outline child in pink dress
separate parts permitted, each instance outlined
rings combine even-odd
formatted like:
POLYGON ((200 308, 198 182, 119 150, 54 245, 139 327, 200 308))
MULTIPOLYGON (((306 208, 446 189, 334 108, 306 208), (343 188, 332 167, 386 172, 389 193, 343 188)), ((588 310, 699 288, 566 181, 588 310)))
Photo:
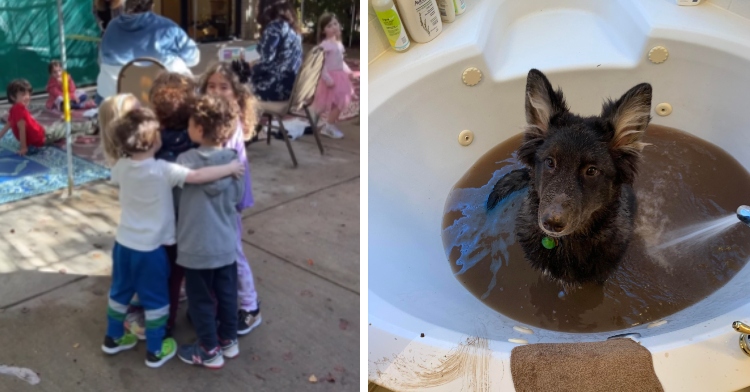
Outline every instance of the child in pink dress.
POLYGON ((325 57, 324 67, 317 88, 313 104, 314 110, 319 114, 328 113, 326 122, 321 131, 323 135, 333 138, 342 138, 343 134, 336 126, 341 112, 347 108, 354 93, 353 85, 350 79, 351 71, 344 61, 344 47, 341 41, 341 27, 335 15, 331 13, 325 13, 320 17, 318 27, 319 46, 324 50, 325 57))

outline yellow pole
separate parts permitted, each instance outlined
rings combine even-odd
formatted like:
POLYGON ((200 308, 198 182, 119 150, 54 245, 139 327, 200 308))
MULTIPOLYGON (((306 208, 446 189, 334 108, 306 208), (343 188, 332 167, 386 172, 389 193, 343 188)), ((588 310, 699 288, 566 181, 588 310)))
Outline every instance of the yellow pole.
POLYGON ((66 69, 64 69, 62 75, 63 99, 63 105, 64 119, 68 124, 71 120, 71 116, 70 105, 69 92, 68 73, 66 69))

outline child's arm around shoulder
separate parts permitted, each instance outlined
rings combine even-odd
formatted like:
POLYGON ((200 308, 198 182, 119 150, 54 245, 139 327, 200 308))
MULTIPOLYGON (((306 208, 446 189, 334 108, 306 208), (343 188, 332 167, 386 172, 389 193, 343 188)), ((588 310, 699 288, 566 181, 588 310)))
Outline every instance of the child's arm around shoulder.
POLYGON ((169 182, 174 186, 182 186, 186 183, 193 184, 201 184, 214 181, 230 175, 241 176, 244 174, 245 167, 239 160, 235 159, 228 163, 223 165, 204 167, 197 169, 193 169, 196 163, 197 153, 195 150, 190 150, 177 157, 177 164, 161 161, 168 165, 175 166, 170 169, 177 175, 169 182))

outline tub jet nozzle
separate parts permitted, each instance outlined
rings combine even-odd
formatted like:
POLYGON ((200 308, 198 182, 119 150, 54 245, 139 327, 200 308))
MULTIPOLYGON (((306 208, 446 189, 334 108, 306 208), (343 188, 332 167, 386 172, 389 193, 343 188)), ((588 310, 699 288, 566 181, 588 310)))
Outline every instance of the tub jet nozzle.
POLYGON ((741 206, 737 208, 737 216, 740 221, 745 224, 749 226, 750 226, 750 206, 744 205, 741 206))

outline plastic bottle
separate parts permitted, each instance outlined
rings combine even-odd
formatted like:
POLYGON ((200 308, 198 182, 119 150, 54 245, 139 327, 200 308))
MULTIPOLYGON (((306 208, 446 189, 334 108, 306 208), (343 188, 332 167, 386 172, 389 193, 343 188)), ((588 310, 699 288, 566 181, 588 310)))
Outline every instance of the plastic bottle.
POLYGON ((422 44, 430 41, 439 35, 442 31, 442 23, 438 8, 435 0, 396 0, 399 12, 412 40, 422 44))
POLYGON ((403 25, 402 21, 392 0, 372 0, 372 5, 375 11, 389 41, 392 47, 395 51, 400 52, 407 50, 410 45, 410 41, 407 35, 406 30, 403 25))
POLYGON ((459 15, 465 12, 466 8, 466 5, 465 0, 451 0, 454 2, 455 10, 455 15, 459 15))
POLYGON ((447 23, 453 22, 456 19, 455 8, 453 0, 437 0, 437 3, 439 10, 442 22, 447 23))

